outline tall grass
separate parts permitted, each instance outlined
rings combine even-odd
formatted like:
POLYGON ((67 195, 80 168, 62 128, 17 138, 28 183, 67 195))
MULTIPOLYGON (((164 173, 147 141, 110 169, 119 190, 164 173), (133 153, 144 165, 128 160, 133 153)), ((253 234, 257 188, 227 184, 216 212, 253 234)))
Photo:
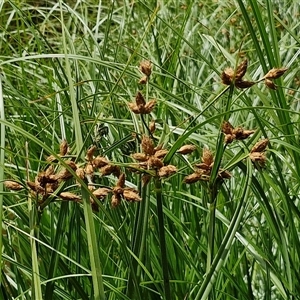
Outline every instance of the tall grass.
POLYGON ((88 1, 21 1, 2 1, 0 20, 1 31, 0 128, 0 202, 2 223, 1 252, 1 299, 297 299, 299 287, 299 176, 300 172, 299 129, 299 25, 297 21, 299 5, 296 1, 234 1, 216 2, 136 1, 88 1), (272 68, 288 67, 288 71, 274 82, 276 89, 270 89, 261 81, 246 89, 239 89, 234 84, 224 85, 221 79, 223 71, 230 66, 235 71, 246 58, 249 62, 244 81, 258 81, 272 68), (228 120, 233 128, 256 129, 248 138, 227 143, 221 127, 228 120), (54 191, 48 194, 38 189, 41 176, 48 170, 53 167, 53 176, 60 176, 54 191), (146 104, 155 99, 155 107, 146 114, 137 114, 132 110, 139 90, 146 104), (267 157, 266 163, 253 163, 249 157, 255 143, 269 139, 268 147, 257 153, 267 157), (144 75, 139 69, 140 61, 152 61, 152 73, 142 85, 139 81, 144 75), (146 140, 166 150, 165 157, 154 160, 156 149, 147 153, 146 140), (103 158, 114 172, 106 176, 104 169, 95 167, 95 157, 103 158), (178 171, 162 177, 161 168, 172 165, 178 171), (194 151, 185 155, 177 151, 184 145, 196 146, 194 151), (107 197, 98 196, 93 192, 99 188, 107 189, 107 197), (18 183, 18 191, 6 187, 9 180, 18 183), (147 154, 144 162, 137 161, 135 153, 147 154), (189 184, 189 175, 202 177, 189 184), (207 150, 214 162, 210 165, 205 155, 207 150), (150 121, 155 121, 155 130, 150 128, 150 121), (69 149, 62 149, 66 140, 69 149), (82 177, 79 170, 86 172, 82 177))

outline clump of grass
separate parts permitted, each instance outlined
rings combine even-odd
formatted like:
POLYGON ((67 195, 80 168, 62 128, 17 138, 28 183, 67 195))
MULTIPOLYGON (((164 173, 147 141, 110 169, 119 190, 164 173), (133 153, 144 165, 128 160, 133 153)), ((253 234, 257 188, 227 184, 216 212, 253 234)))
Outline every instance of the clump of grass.
POLYGON ((298 228, 299 152, 296 147, 298 134, 297 91, 298 78, 296 65, 298 40, 292 7, 287 12, 281 2, 259 4, 254 1, 217 4, 205 3, 174 7, 138 2, 128 6, 120 2, 107 6, 97 3, 46 3, 38 5, 23 1, 22 7, 9 1, 2 6, 3 29, 1 70, 0 113, 1 117, 0 180, 0 198, 3 221, 2 249, 1 298, 56 299, 189 299, 223 298, 264 299, 295 297, 299 288, 297 267, 299 242, 298 228), (285 23, 282 16, 288 16, 290 23, 285 23))

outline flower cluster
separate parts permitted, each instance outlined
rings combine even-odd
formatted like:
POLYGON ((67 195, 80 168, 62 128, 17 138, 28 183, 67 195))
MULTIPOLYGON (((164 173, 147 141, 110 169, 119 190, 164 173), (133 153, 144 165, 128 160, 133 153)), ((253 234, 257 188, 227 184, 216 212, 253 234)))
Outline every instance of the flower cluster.
MULTIPOLYGON (((201 163, 197 164, 195 164, 195 169, 193 173, 185 177, 184 180, 185 183, 190 184, 200 181, 209 181, 214 162, 214 158, 212 153, 208 148, 204 148, 203 151, 201 159, 201 163)), ((221 179, 228 179, 232 176, 231 175, 227 170, 219 169, 218 173, 218 177, 221 179)))
POLYGON ((222 125, 222 131, 225 135, 225 143, 227 144, 231 143, 235 140, 242 140, 247 138, 256 131, 254 130, 246 130, 241 127, 238 127, 234 128, 228 121, 224 121, 222 125))
POLYGON ((269 142, 269 140, 267 139, 263 139, 255 144, 252 148, 249 154, 249 157, 251 160, 255 165, 256 166, 263 168, 265 165, 267 159, 265 155, 265 150, 269 142))

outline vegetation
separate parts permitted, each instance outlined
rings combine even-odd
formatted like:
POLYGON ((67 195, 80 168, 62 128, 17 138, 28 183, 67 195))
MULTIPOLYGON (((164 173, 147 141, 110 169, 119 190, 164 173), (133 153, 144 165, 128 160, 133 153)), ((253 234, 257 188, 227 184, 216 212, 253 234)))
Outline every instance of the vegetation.
POLYGON ((0 2, 1 49, 0 60, 0 198, 2 233, 0 240, 1 258, 1 299, 249 299, 297 299, 300 288, 299 267, 300 223, 299 74, 300 34, 298 1, 289 0, 281 1, 158 1, 6 1, 0 2))

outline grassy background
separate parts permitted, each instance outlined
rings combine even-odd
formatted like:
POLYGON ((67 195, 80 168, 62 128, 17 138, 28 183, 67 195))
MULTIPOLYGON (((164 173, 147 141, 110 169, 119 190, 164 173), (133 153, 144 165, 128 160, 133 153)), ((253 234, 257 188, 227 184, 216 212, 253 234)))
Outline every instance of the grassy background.
MULTIPOLYGON (((299 136, 299 60, 300 48, 299 1, 180 1, 24 1, 0 2, 1 51, 0 56, 1 79, 0 90, 0 197, 2 224, 1 299, 297 299, 300 287, 299 268, 299 184, 300 165, 299 136), (126 173, 127 185, 138 188, 143 199, 140 203, 123 203, 116 209, 111 208, 109 198, 99 205, 99 212, 92 212, 89 202, 89 192, 85 184, 80 188, 72 179, 59 188, 82 196, 83 202, 52 201, 41 211, 38 200, 26 189, 15 193, 3 187, 3 180, 14 180, 26 187, 26 180, 34 181, 36 175, 47 167, 46 156, 59 153, 59 145, 64 138, 70 145, 70 157, 83 164, 86 150, 94 143, 98 146, 97 152, 119 165, 126 173), (140 116, 131 113, 126 103, 133 101, 138 89, 149 99, 157 99, 156 107, 147 119, 156 121, 155 141, 171 151, 166 159, 178 167, 178 173, 162 181, 162 194, 153 183, 141 188, 140 176, 127 172, 126 166, 134 161, 129 154, 140 150, 140 139, 132 137, 145 132, 140 116), (222 185, 213 204, 209 183, 183 184, 184 177, 192 172, 193 164, 200 161, 203 147, 209 147, 221 165, 232 173, 232 178, 222 185), (278 90, 270 90, 261 83, 247 90, 229 89, 221 83, 220 75, 226 67, 233 67, 246 58, 250 61, 245 78, 256 81, 273 67, 289 67, 288 73, 276 81, 278 90), (224 148, 220 127, 225 117, 234 125, 257 130, 252 137, 244 141, 235 142, 224 148), (250 149, 260 138, 270 138, 265 170, 258 171, 247 158, 250 149), (154 64, 149 84, 142 86, 137 83, 141 75, 138 69, 139 62, 146 58, 154 64), (194 144, 198 149, 187 157, 174 154, 182 144, 194 144)), ((97 184, 107 186, 116 185, 116 177, 102 177, 97 175, 97 184)))

